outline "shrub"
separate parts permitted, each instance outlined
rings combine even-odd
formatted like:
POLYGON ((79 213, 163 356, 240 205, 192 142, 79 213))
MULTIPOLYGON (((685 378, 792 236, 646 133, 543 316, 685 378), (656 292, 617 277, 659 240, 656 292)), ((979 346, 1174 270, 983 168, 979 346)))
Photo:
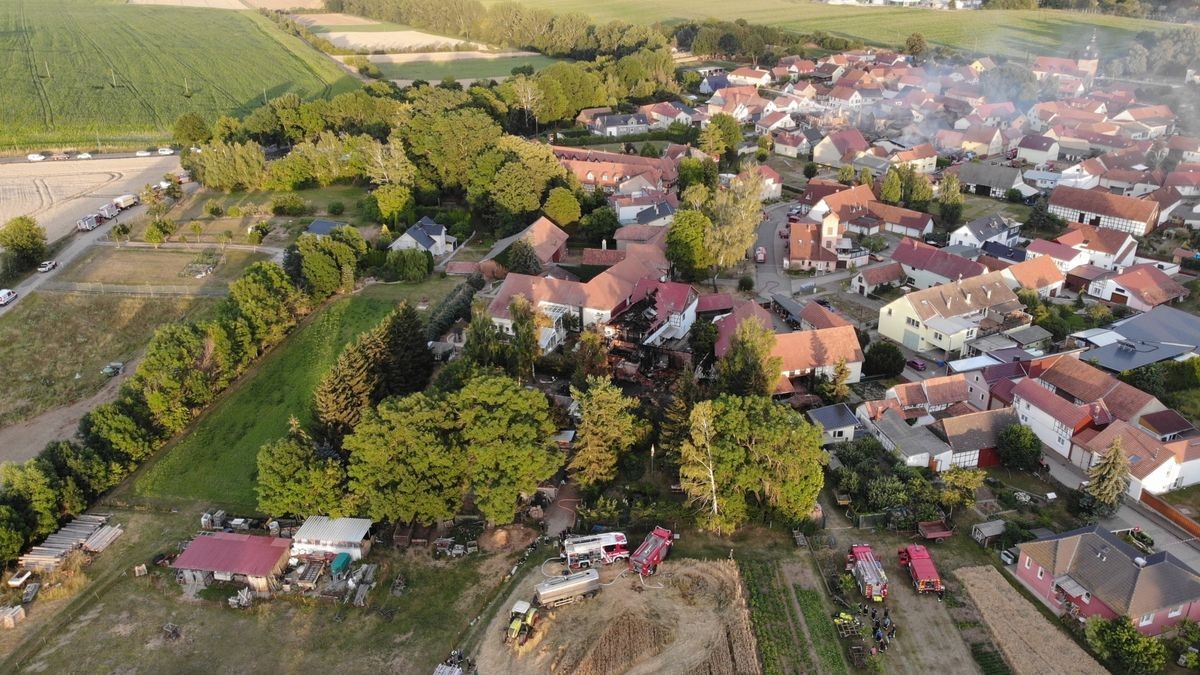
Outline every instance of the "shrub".
POLYGON ((299 195, 292 193, 275 196, 271 201, 270 208, 272 213, 277 216, 301 216, 310 212, 310 206, 299 195))
POLYGON ((746 275, 739 278, 738 285, 738 291, 747 292, 753 291, 755 285, 755 281, 753 277, 748 275, 746 275))
POLYGON ((1018 203, 1022 201, 1023 197, 1020 191, 1015 188, 1011 188, 1005 192, 1005 196, 1006 200, 1013 203, 1018 203))
POLYGON ((227 215, 231 217, 241 217, 242 213, 242 209, 237 206, 231 206, 226 212, 227 215))
POLYGON ((327 211, 330 215, 339 215, 343 214, 345 210, 345 206, 343 202, 339 201, 333 201, 328 204, 327 211))
POLYGON ((221 217, 225 212, 223 206, 215 200, 208 200, 204 206, 204 212, 211 217, 221 217))

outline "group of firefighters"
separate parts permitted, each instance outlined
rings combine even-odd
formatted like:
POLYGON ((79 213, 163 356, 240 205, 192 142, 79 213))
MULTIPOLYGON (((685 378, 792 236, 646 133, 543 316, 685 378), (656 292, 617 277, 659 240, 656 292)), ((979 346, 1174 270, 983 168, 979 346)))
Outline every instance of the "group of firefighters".
POLYGON ((859 603, 859 613, 865 618, 869 613, 872 624, 872 636, 876 644, 871 649, 872 655, 888 650, 891 640, 895 639, 898 628, 897 624, 890 618, 890 609, 885 606, 881 613, 877 607, 868 608, 865 604, 859 603))

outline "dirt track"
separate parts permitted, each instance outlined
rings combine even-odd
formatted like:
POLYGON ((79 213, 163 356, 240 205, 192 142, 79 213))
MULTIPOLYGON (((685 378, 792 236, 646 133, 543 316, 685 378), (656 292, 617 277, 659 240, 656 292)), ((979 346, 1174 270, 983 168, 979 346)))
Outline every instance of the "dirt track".
POLYGON ((0 223, 21 215, 33 216, 46 229, 48 240, 53 241, 73 232, 77 218, 97 209, 118 195, 140 192, 145 185, 161 181, 164 174, 179 170, 179 158, 173 155, 164 157, 51 161, 32 163, 21 162, 0 164, 0 223))
MULTIPOLYGON (((595 598, 542 613, 541 622, 532 639, 519 650, 501 642, 509 608, 516 600, 532 598, 534 586, 545 578, 535 571, 516 586, 488 627, 477 658, 479 673, 570 673, 592 675, 615 673, 760 673, 754 641, 737 568, 731 561, 708 562, 685 560, 664 562, 658 575, 648 579, 644 591, 637 577, 621 573, 626 566, 601 569, 601 583, 610 583, 595 598)), ((556 563, 547 563, 546 573, 554 573, 562 568, 556 563)))

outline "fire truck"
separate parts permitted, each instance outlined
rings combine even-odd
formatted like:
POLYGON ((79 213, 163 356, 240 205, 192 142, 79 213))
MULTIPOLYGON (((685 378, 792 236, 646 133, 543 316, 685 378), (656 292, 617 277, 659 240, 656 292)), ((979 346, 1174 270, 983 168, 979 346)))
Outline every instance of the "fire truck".
POLYGON ((857 582, 863 596, 875 602, 882 602, 888 596, 888 581, 881 562, 877 560, 870 546, 863 544, 856 544, 851 546, 846 562, 846 571, 851 573, 857 582))
POLYGON ((629 560, 631 570, 642 576, 646 576, 654 574, 658 566, 667 555, 673 542, 671 531, 659 526, 650 533, 629 560))
POLYGON ((601 564, 606 565, 628 559, 630 555, 625 534, 620 532, 608 532, 600 534, 565 538, 561 544, 560 557, 567 565, 569 569, 576 570, 589 568, 601 564))
POLYGON ((907 568, 912 579, 915 588, 918 593, 929 592, 938 592, 942 590, 943 586, 940 576, 925 546, 913 544, 898 550, 898 561, 901 566, 907 568))

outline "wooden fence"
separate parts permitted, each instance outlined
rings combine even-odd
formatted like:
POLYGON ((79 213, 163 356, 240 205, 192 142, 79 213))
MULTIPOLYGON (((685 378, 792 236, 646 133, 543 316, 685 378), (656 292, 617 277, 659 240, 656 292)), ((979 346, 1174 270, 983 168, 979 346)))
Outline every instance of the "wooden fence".
POLYGON ((1176 525, 1182 528, 1194 537, 1200 537, 1200 525, 1196 521, 1182 513, 1166 502, 1143 490, 1140 497, 1140 501, 1176 525))

